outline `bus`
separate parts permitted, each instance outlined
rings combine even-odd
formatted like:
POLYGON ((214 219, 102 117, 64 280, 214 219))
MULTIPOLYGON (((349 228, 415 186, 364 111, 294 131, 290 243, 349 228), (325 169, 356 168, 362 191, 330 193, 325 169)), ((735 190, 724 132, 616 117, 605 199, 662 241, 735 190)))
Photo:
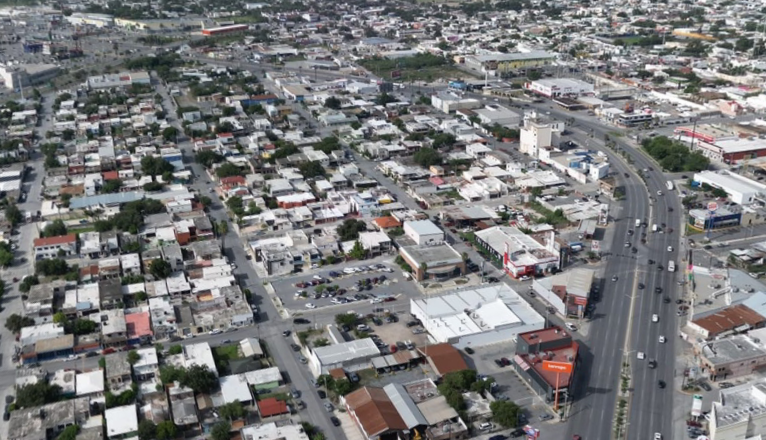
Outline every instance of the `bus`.
POLYGON ((672 260, 668 262, 667 270, 670 272, 674 272, 675 270, 675 264, 672 260))

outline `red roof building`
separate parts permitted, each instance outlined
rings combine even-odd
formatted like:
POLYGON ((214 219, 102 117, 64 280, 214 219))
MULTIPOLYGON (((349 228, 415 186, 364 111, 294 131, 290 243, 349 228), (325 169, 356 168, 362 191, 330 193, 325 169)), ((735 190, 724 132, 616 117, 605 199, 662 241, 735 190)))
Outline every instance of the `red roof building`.
POLYGON ((71 256, 77 253, 77 238, 75 234, 67 234, 67 235, 34 239, 33 243, 35 251, 35 257, 37 260, 51 258, 56 258, 62 256, 71 256))
POLYGON ((128 341, 138 343, 150 340, 153 334, 150 322, 150 316, 149 312, 141 312, 126 314, 125 318, 127 330, 128 341))
POLYGON ((569 388, 577 368, 579 346, 569 332, 558 327, 552 327, 518 334, 516 352, 512 364, 516 370, 538 394, 553 401, 558 390, 559 396, 558 403, 563 403, 567 397, 569 388), (556 371, 546 366, 550 362, 561 368, 556 371))
POLYGON ((259 401, 258 402, 258 408, 261 418, 270 417, 283 414, 287 414, 289 412, 285 401, 280 401, 273 397, 272 397, 259 401))

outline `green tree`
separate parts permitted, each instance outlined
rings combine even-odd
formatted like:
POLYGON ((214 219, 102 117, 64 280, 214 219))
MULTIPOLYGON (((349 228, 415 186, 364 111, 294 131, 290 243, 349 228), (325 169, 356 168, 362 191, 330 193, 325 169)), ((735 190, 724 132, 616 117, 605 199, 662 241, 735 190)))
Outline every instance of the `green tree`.
POLYGON ((160 175, 160 176, 167 172, 171 172, 175 171, 175 167, 167 161, 159 157, 147 156, 141 159, 141 170, 144 175, 148 175, 154 177, 160 175))
POLYGON ((33 384, 29 384, 18 388, 16 396, 16 408, 31 408, 58 401, 60 397, 61 389, 58 385, 50 385, 46 380, 42 380, 33 384))
POLYGON ((450 147, 455 144, 457 140, 455 136, 451 134, 447 133, 438 133, 433 137, 432 142, 432 148, 436 149, 444 147, 450 147))
POLYGON ((69 272, 69 267, 65 261, 61 259, 49 259, 45 260, 41 260, 36 262, 35 266, 36 272, 42 275, 47 276, 62 276, 69 272))
POLYGON ((138 434, 139 440, 154 440, 156 437, 157 426, 150 420, 142 420, 138 425, 138 434))
POLYGON ((111 179, 104 182, 104 184, 101 188, 101 192, 106 194, 117 193, 119 192, 121 187, 122 187, 122 183, 121 179, 111 179))
POLYGON ((223 421, 225 422, 220 422, 213 426, 210 432, 210 436, 211 440, 230 440, 230 434, 231 426, 229 422, 223 421))
POLYGON ((310 178, 321 177, 325 176, 325 170, 320 161, 310 161, 301 163, 298 167, 300 172, 304 178, 310 178))
POLYGON ((413 161, 419 165, 423 167, 427 168, 433 165, 437 165, 441 164, 442 160, 441 154, 432 148, 424 147, 417 151, 413 156, 413 161))
POLYGON ((53 318, 53 322, 60 325, 64 326, 68 323, 68 319, 64 313, 62 312, 58 312, 54 314, 53 318))
POLYGON ((195 161, 209 169, 213 164, 222 162, 225 158, 220 154, 211 150, 203 150, 195 155, 195 161))
POLYGON ((365 222, 360 220, 352 219, 347 219, 339 226, 338 226, 336 230, 341 241, 349 241, 358 239, 360 232, 366 231, 367 227, 365 222))
POLYGON ((184 386, 186 386, 199 393, 209 393, 215 389, 218 385, 218 381, 216 375, 205 366, 196 364, 186 369, 180 382, 184 386))
POLYGON ((221 418, 231 421, 243 418, 245 414, 245 410, 240 401, 236 401, 224 405, 218 408, 218 411, 221 418))
POLYGON ((164 279, 172 274, 172 268, 168 262, 163 259, 154 259, 150 264, 149 270, 152 275, 157 279, 164 279))
POLYGON ((39 278, 35 275, 26 275, 20 284, 19 289, 22 293, 28 293, 32 286, 39 284, 39 278))
POLYGON ((76 335, 83 335, 95 333, 97 329, 97 323, 89 319, 78 319, 73 322, 72 328, 72 332, 76 335))
POLYGON ((167 126, 169 127, 164 128, 162 132, 163 139, 166 141, 174 141, 179 133, 178 129, 172 126, 167 126))
POLYGON ((358 322, 358 316, 354 313, 343 313, 335 316, 335 322, 340 326, 345 325, 352 328, 356 326, 358 322))
POLYGON ((494 421, 505 428, 513 428, 517 426, 521 409, 518 405, 512 402, 499 400, 491 403, 490 408, 492 415, 494 421))
POLYGON ((221 165, 221 166, 216 169, 216 174, 219 178, 223 178, 237 176, 243 176, 243 171, 238 167, 232 163, 228 162, 221 165))
POLYGON ((15 258, 14 253, 11 246, 8 242, 2 242, 0 245, 0 266, 5 267, 9 267, 13 262, 15 258))
POLYGON ((77 440, 77 435, 79 431, 79 426, 75 424, 76 425, 71 425, 65 428, 62 432, 57 438, 57 440, 77 440))
POLYGON ((163 190, 165 185, 161 182, 155 181, 151 182, 149 182, 143 185, 143 190, 149 192, 154 192, 163 190))
POLYGON ((21 223, 23 219, 23 216, 17 205, 11 204, 5 208, 5 219, 10 223, 12 227, 15 227, 21 223))
POLYGON ((180 345, 176 344, 171 346, 168 351, 170 355, 174 355, 181 354, 183 351, 183 347, 180 345))
POLYGON ((156 440, 171 440, 177 438, 177 428, 175 424, 170 420, 160 422, 157 426, 156 431, 156 440))
POLYGON ((136 350, 130 350, 127 355, 127 360, 130 365, 134 365, 135 364, 140 360, 141 356, 136 350))
POLYGON ((61 136, 64 141, 70 141, 74 139, 75 135, 75 134, 74 130, 70 129, 65 129, 64 131, 63 129, 61 136))
POLYGON ((57 219, 52 222, 47 224, 41 232, 41 237, 49 237, 62 236, 67 234, 67 229, 63 221, 59 219, 57 219))
POLYGON ((357 260, 361 260, 365 258, 366 256, 366 252, 361 243, 359 240, 356 240, 352 249, 349 253, 349 257, 350 257, 357 260))
POLYGON ((325 100, 324 103, 324 107, 331 109, 339 110, 340 109, 342 104, 340 99, 334 96, 331 96, 325 100))

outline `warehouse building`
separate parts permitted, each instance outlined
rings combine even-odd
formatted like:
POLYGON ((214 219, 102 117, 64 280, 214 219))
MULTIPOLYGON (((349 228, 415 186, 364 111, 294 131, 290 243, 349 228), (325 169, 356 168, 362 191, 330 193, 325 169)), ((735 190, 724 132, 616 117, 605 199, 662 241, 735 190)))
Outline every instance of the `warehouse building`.
POLYGON ((309 348, 308 362, 313 374, 316 376, 323 374, 328 374, 330 370, 340 368, 351 371, 369 368, 371 359, 380 355, 380 351, 371 338, 365 338, 326 346, 309 348))
POLYGON ((766 185, 753 180, 722 169, 721 171, 705 171, 695 174, 693 179, 696 184, 706 184, 712 187, 721 189, 725 191, 732 202, 741 205, 748 205, 754 203, 758 198, 763 200, 766 193, 766 185))
POLYGON ((439 343, 450 343, 458 348, 475 347, 504 342, 510 343, 516 334, 544 328, 544 318, 533 309, 519 294, 506 284, 495 284, 472 289, 457 291, 444 295, 410 300, 411 314, 422 322, 432 341, 439 343))
POLYGON ((594 94, 594 85, 580 80, 565 78, 558 78, 556 79, 542 79, 528 83, 525 86, 528 90, 540 95, 550 98, 567 97, 578 97, 582 95, 594 94))

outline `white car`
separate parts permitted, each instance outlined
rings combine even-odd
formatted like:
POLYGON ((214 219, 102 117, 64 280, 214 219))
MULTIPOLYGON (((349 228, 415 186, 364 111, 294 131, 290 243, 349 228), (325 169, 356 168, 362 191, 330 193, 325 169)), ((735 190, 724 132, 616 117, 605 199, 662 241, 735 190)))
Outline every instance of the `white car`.
POLYGON ((655 433, 654 436, 654 440, 662 440, 662 435, 659 433, 655 433))
POLYGON ((210 331, 209 330, 209 335, 217 335, 222 333, 222 330, 218 329, 214 329, 210 331))
POLYGON ((531 277, 526 275, 525 275, 521 277, 520 276, 520 281, 527 281, 531 279, 531 277))
POLYGON ((640 360, 644 360, 645 358, 645 353, 643 352, 638 352, 637 354, 637 358, 640 360))
POLYGON ((314 275, 313 278, 315 280, 322 280, 323 278, 319 275, 314 275))
POLYGON ((660 335, 658 339, 659 341, 659 343, 664 343, 666 342, 666 338, 664 336, 660 335))
POLYGON ((382 302, 384 301, 380 298, 373 298, 370 300, 370 304, 377 304, 382 302))
POLYGON ((356 269, 354 268, 348 267, 343 269, 343 273, 348 274, 352 274, 356 272, 356 269))
POLYGON ((659 322, 659 316, 657 314, 653 314, 652 317, 652 322, 655 323, 659 322))
POLYGON ((673 248, 672 246, 668 246, 667 251, 669 252, 673 252, 673 248))
POLYGON ((332 298, 331 301, 332 304, 340 304, 343 302, 338 298, 332 298))
POLYGON ((661 190, 658 190, 657 193, 658 196, 662 196, 663 194, 661 190))
POLYGON ((567 322, 566 321, 565 326, 566 328, 571 331, 577 331, 577 328, 573 323, 567 322))
POLYGON ((305 307, 309 309, 316 309, 317 307, 316 305, 310 302, 306 304, 305 307))

